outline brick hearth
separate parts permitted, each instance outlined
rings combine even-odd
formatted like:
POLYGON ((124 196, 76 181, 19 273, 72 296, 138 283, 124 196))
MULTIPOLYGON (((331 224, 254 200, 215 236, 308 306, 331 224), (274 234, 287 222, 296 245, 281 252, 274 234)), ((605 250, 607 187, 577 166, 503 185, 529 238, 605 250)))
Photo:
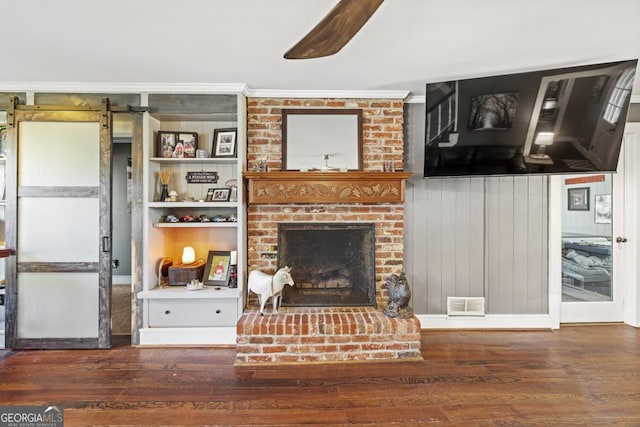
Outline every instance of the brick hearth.
POLYGON ((256 311, 247 311, 238 322, 237 331, 236 365, 268 363, 333 362, 397 360, 421 360, 420 349, 420 324, 416 318, 402 319, 389 318, 374 308, 369 307, 335 308, 281 308, 278 314, 265 313, 263 317, 256 311))

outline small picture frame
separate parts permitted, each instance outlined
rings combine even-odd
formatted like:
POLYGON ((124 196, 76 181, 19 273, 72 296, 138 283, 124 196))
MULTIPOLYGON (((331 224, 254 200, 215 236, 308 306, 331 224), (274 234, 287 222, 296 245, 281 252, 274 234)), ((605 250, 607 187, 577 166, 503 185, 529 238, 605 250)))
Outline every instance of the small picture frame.
POLYGON ((204 285, 213 286, 228 286, 230 274, 231 251, 209 251, 207 261, 204 272, 203 283, 204 285))
POLYGON ((156 157, 167 158, 195 158, 198 147, 198 136, 197 132, 186 132, 160 131, 157 134, 156 153, 156 157))
POLYGON ((178 142, 182 143, 184 156, 186 158, 196 158, 196 153, 198 149, 198 134, 195 132, 178 132, 178 142))
POLYGON ((230 188, 210 188, 207 192, 207 201, 218 202, 225 202, 229 201, 231 190, 230 188))
POLYGON ((169 132, 159 131, 157 134, 157 142, 156 157, 168 158, 172 158, 175 150, 176 144, 176 134, 173 132, 169 132))
POLYGON ((237 128, 226 128, 222 129, 215 129, 214 132, 212 153, 211 157, 216 158, 235 158, 237 154, 237 146, 236 142, 237 138, 237 128))
POLYGON ((581 187, 579 188, 569 188, 567 194, 568 198, 567 202, 568 210, 579 211, 589 211, 590 209, 589 197, 590 197, 590 187, 581 187))
POLYGON ((207 194, 205 200, 207 202, 211 202, 213 201, 213 197, 215 189, 216 188, 210 188, 207 190, 207 194))

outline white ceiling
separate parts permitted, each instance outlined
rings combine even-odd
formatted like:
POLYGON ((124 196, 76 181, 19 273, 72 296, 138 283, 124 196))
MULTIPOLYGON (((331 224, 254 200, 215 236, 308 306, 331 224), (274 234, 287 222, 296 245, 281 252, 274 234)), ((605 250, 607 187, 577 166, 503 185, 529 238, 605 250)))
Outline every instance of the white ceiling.
MULTIPOLYGON (((48 83, 173 84, 200 84, 245 83, 251 90, 308 91, 409 91, 418 98, 423 95, 426 82, 640 58, 640 0, 386 0, 373 17, 342 51, 332 57, 293 61, 283 59, 283 54, 316 24, 338 0, 111 0, 102 2, 82 0, 13 0, 4 2, 0 33, 3 43, 0 59, 0 91, 35 85, 46 88, 48 83)), ((634 95, 640 95, 640 78, 636 78, 634 95)))

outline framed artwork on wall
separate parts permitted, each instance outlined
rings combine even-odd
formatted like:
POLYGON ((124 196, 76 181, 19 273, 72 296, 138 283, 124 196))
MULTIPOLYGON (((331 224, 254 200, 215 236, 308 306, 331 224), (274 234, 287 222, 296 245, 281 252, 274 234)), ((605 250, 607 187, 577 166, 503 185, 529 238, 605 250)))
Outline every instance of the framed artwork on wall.
POLYGON ((589 198, 590 194, 590 187, 581 187, 579 188, 568 188, 568 210, 582 211, 586 211, 590 210, 589 198))
POLYGON ((610 224, 612 221, 612 215, 611 194, 606 194, 602 195, 595 195, 595 223, 610 224))
POLYGON ((518 93, 497 93, 473 96, 471 99, 471 108, 469 122, 469 130, 474 131, 499 130, 510 130, 513 124, 517 103, 518 93))

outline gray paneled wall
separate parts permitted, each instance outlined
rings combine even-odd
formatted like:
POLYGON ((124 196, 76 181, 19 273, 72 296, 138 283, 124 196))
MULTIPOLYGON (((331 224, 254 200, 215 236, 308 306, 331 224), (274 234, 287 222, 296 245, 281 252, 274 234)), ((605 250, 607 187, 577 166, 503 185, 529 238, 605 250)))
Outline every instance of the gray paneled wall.
POLYGON ((547 269, 547 177, 515 177, 423 179, 422 174, 424 150, 424 104, 408 104, 406 115, 406 167, 414 173, 407 186, 405 222, 405 269, 412 288, 412 305, 417 314, 445 314, 447 296, 485 296, 487 300, 487 312, 493 314, 539 314, 548 312, 547 269))
POLYGON ((485 194, 486 251, 486 294, 487 312, 495 314, 538 314, 547 312, 547 181, 546 177, 531 176, 485 178, 486 185, 485 194))

